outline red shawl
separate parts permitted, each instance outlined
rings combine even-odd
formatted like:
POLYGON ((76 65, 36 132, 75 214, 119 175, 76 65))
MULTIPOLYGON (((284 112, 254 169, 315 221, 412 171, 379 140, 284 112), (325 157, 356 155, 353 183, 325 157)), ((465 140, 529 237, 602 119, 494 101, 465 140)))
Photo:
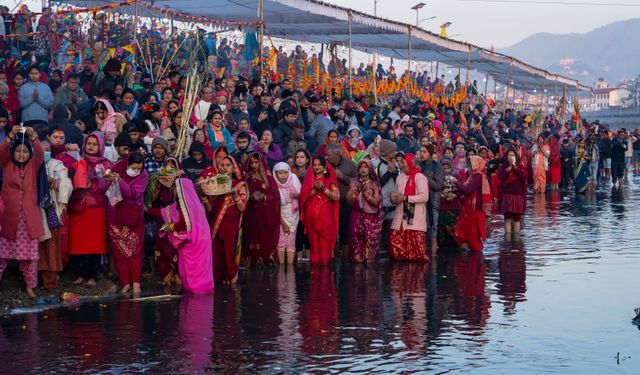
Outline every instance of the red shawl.
POLYGON ((421 169, 414 165, 414 154, 405 154, 404 157, 408 165, 409 169, 407 172, 403 172, 409 177, 405 187, 404 194, 410 196, 416 195, 416 191, 417 191, 415 178, 418 173, 421 173, 421 169))

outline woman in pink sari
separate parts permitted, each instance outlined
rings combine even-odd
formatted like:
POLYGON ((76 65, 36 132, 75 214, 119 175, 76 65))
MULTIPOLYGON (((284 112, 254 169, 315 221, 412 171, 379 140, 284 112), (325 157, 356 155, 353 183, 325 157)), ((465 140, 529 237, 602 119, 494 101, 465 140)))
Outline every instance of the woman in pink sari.
POLYGON ((162 210, 162 216, 165 224, 162 228, 172 246, 177 249, 178 257, 179 273, 185 291, 195 294, 205 294, 210 293, 214 290, 212 256, 212 243, 208 221, 204 208, 196 192, 193 184, 189 179, 180 178, 175 181, 173 189, 176 201, 162 210))

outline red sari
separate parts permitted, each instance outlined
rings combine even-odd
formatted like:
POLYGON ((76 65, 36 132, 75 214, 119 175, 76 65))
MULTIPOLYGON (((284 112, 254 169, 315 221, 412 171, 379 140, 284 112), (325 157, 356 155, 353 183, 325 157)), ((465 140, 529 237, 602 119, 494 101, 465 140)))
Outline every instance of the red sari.
POLYGON ((312 265, 328 265, 333 257, 333 251, 338 235, 339 211, 339 198, 338 183, 333 168, 327 164, 327 172, 328 176, 317 177, 311 166, 302 184, 300 199, 300 204, 302 208, 301 215, 301 221, 305 224, 305 229, 310 241, 310 260, 312 265), (329 192, 332 199, 322 191, 316 191, 314 188, 316 181, 320 181, 329 192))
POLYGON ((471 175, 466 182, 458 184, 458 190, 464 194, 461 210, 454 231, 454 237, 456 242, 461 245, 466 243, 472 251, 482 251, 483 247, 482 241, 486 239, 485 214, 483 210, 482 199, 484 192, 489 190, 488 185, 488 181, 485 172, 486 162, 480 156, 470 155, 471 169, 471 175))
MULTIPOLYGON (((235 200, 232 194, 229 194, 207 197, 207 216, 212 229, 211 232, 213 252, 213 273, 215 282, 230 281, 237 275, 238 269, 238 264, 236 258, 236 253, 240 236, 242 216, 245 210, 247 201, 247 190, 245 182, 241 180, 242 176, 233 158, 227 156, 224 158, 231 161, 234 166, 235 173, 232 181, 233 189, 238 192, 238 200, 235 200)), ((203 176, 207 176, 206 172, 203 176)))
POLYGON ((243 236, 243 251, 249 259, 251 266, 262 264, 267 265, 277 264, 275 255, 280 233, 280 194, 276 182, 267 168, 264 157, 258 153, 252 153, 246 161, 244 166, 245 178, 248 189, 249 199, 247 206, 247 212, 242 222, 243 236), (250 172, 251 160, 257 157, 260 159, 260 169, 257 175, 250 172), (259 192, 266 196, 265 200, 258 201, 253 198, 254 192, 259 192))

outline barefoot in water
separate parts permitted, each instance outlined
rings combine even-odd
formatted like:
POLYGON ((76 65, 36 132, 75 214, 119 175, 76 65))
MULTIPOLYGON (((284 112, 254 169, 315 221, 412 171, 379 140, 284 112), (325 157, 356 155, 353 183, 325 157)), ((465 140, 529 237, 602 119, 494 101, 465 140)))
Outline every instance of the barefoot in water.
POLYGON ((123 286, 120 292, 123 294, 125 294, 129 293, 130 289, 130 285, 127 285, 123 286))
POLYGON ((94 286, 96 285, 96 281, 94 279, 90 279, 87 281, 87 285, 90 286, 94 286))
POLYGON ((238 275, 236 272, 236 274, 230 281, 231 284, 236 284, 238 281, 238 275))
POLYGON ((141 292, 141 290, 140 283, 133 283, 133 295, 137 297, 138 296, 140 296, 141 292))
POLYGON ((26 290, 27 295, 31 298, 35 298, 37 297, 32 288, 27 287, 26 290))
POLYGON ((74 280, 73 284, 78 285, 82 284, 84 281, 85 280, 81 277, 79 277, 75 280, 74 280))

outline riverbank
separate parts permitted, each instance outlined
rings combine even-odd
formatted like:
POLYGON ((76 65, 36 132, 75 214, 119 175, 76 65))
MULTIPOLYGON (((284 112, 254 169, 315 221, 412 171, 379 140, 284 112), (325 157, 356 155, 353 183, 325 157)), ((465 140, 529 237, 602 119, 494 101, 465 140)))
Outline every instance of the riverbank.
MULTIPOLYGON (((112 280, 104 277, 100 278, 95 286, 90 286, 85 283, 78 285, 73 283, 75 277, 69 269, 59 273, 58 288, 50 290, 39 287, 35 288, 36 298, 29 297, 25 291, 25 286, 20 271, 15 267, 7 267, 0 283, 0 315, 7 315, 23 309, 55 307, 61 305, 81 302, 89 300, 120 296, 120 287, 116 279, 112 280)), ((168 293, 176 294, 181 292, 175 286, 169 290, 162 285, 159 278, 154 275, 143 275, 141 280, 142 296, 150 296, 168 293)))

